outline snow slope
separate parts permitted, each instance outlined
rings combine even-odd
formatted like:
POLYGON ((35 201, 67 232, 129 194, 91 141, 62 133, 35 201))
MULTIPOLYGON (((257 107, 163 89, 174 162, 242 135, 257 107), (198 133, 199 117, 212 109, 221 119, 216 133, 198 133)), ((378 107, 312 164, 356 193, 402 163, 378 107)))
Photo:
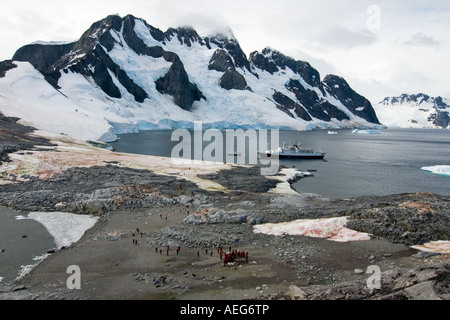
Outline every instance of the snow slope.
POLYGON ((80 240, 86 231, 93 227, 98 220, 98 218, 96 217, 81 215, 64 212, 31 212, 28 216, 29 218, 37 221, 43 225, 54 238, 57 249, 61 249, 63 247, 68 247, 80 240))
POLYGON ((80 138, 87 139, 94 137, 104 140, 110 140, 114 138, 111 125, 102 117, 79 104, 75 103, 53 88, 35 68, 30 64, 26 62, 16 62, 17 68, 11 69, 8 73, 8 77, 0 78, 0 112, 7 116, 12 116, 21 118, 23 123, 29 125, 33 125, 39 128, 50 132, 72 134, 80 138))
POLYGON ((439 116, 442 118, 447 118, 450 113, 450 100, 440 97, 434 98, 423 94, 411 95, 404 94, 398 97, 388 97, 373 106, 381 123, 389 127, 408 128, 450 128, 448 121, 439 123, 435 121, 439 116))

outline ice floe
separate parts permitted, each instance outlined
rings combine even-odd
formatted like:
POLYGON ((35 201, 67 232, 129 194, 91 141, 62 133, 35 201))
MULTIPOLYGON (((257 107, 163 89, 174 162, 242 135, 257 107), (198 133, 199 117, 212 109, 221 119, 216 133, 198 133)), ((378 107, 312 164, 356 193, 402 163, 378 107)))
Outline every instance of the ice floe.
POLYGON ((450 165, 435 165, 437 166, 432 166, 422 167, 421 170, 432 172, 432 173, 440 175, 450 176, 450 165))
POLYGON ((352 131, 352 133, 357 134, 380 134, 384 133, 380 130, 372 129, 356 129, 352 131))

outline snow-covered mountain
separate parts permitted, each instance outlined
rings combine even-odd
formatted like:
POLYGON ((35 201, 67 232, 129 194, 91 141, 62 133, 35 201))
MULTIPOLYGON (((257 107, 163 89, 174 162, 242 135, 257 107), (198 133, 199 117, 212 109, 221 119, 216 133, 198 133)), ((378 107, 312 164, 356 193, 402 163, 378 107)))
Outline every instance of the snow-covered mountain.
POLYGON ((397 97, 387 97, 374 106, 377 115, 380 122, 388 127, 415 128, 446 128, 450 129, 450 100, 440 97, 431 97, 425 94, 420 93, 418 94, 403 94, 397 97))
POLYGON ((246 56, 231 31, 201 38, 193 28, 171 28, 164 32, 131 15, 124 17, 113 15, 95 23, 75 43, 37 42, 19 48, 11 60, 0 62, 0 112, 7 116, 19 117, 23 122, 44 130, 71 135, 79 138, 104 141, 114 141, 117 134, 160 128, 193 127, 193 121, 202 121, 207 127, 224 128, 275 128, 305 130, 319 127, 328 128, 372 126, 380 124, 370 102, 352 89, 344 79, 335 75, 327 75, 322 81, 318 71, 307 62, 297 61, 269 47, 246 56))

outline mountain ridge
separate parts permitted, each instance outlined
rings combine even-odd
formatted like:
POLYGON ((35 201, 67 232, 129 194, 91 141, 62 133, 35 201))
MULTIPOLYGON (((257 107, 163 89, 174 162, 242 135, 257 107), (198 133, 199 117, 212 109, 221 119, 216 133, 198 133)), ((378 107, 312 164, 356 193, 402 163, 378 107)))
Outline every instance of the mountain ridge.
POLYGON ((450 129, 450 100, 440 96, 434 97, 422 93, 410 94, 405 93, 399 96, 387 97, 374 106, 374 108, 382 123, 389 127, 418 128, 445 128, 450 129))
POLYGON ((0 95, 10 99, 0 104, 0 110, 9 115, 23 117, 30 123, 36 122, 37 127, 95 140, 115 140, 117 134, 136 132, 140 130, 186 126, 195 121, 202 121, 213 126, 248 127, 285 128, 304 130, 316 128, 338 128, 380 125, 379 121, 369 101, 354 91, 342 77, 328 74, 322 81, 319 72, 307 62, 293 59, 270 47, 251 53, 248 58, 231 31, 202 37, 191 27, 168 28, 165 32, 150 25, 144 20, 128 15, 123 18, 117 15, 112 15, 96 22, 76 41, 68 43, 33 43, 19 48, 11 59, 0 63, 0 95), (34 121, 32 115, 47 102, 42 111, 51 110, 57 122, 60 113, 64 112, 62 125, 56 127, 39 120, 34 121), (83 134, 73 128, 79 119, 78 111, 103 127, 94 133, 89 130, 83 134), (30 76, 35 80, 32 85, 44 92, 35 96, 16 84, 30 81, 30 76), (7 104, 12 102, 17 101, 17 113, 7 104), (31 64, 38 74, 31 72, 26 63, 31 64), (49 108, 57 99, 58 107, 49 108), (63 109, 60 102, 67 99, 63 109), (41 74, 47 84, 39 79, 41 74), (55 98, 57 92, 63 96, 55 98))

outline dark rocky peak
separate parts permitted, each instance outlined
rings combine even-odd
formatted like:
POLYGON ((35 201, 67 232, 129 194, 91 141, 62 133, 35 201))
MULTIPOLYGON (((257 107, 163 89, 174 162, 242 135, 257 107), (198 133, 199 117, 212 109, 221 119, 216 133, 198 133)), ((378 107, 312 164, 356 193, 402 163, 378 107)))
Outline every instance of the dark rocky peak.
POLYGON ((7 60, 3 61, 0 61, 0 78, 6 77, 5 76, 7 71, 8 71, 17 67, 17 65, 11 60, 7 60))
POLYGON ((217 49, 214 53, 210 61, 208 66, 209 70, 215 70, 224 73, 219 82, 219 84, 223 89, 230 90, 234 89, 239 90, 252 90, 248 86, 246 81, 243 75, 238 72, 235 67, 235 62, 234 64, 233 59, 224 49, 217 49))
POLYGON ((157 41, 162 43, 165 44, 166 37, 164 32, 161 30, 148 24, 144 19, 137 18, 131 15, 127 15, 124 19, 124 23, 126 21, 132 22, 133 28, 135 25, 136 21, 139 21, 143 23, 149 31, 151 36, 157 41))
MULTIPOLYGON (((155 58, 159 58, 164 56, 165 52, 161 46, 148 47, 142 39, 137 35, 135 31, 136 19, 132 16, 127 16, 124 20, 123 25, 122 34, 125 41, 128 46, 136 53, 140 55, 146 55, 151 56, 155 58)), ((152 37, 156 37, 164 42, 165 37, 163 33, 158 29, 154 28, 146 23, 144 20, 141 20, 148 29, 152 37)), ((172 59, 172 57, 167 57, 166 60, 168 61, 172 59)))
POLYGON ((110 35, 109 31, 114 30, 118 32, 122 29, 123 20, 120 16, 116 15, 111 15, 103 19, 94 23, 81 37, 74 48, 74 50, 78 50, 86 52, 93 50, 95 46, 99 43, 105 44, 109 51, 112 49, 110 35))
MULTIPOLYGON (((176 53, 164 50, 161 46, 156 46, 148 47, 140 37, 136 34, 135 29, 136 19, 131 16, 127 16, 124 20, 124 24, 122 32, 124 40, 131 49, 138 54, 150 56, 156 58, 163 58, 168 62, 173 63, 164 77, 159 78, 156 82, 156 89, 163 94, 168 94, 172 96, 175 104, 186 110, 190 110, 194 101, 198 101, 205 98, 196 85, 190 82, 189 77, 180 58, 176 53)), ((144 20, 140 20, 145 24, 153 38, 163 44, 166 40, 170 40, 167 35, 163 33, 159 30, 147 24, 144 20)))
POLYGON ((58 89, 59 88, 57 84, 60 75, 54 66, 63 57, 71 53, 76 43, 60 44, 42 44, 38 43, 26 45, 18 49, 13 56, 13 60, 16 61, 28 62, 36 68, 40 72, 41 72, 47 81, 54 87, 58 89))
POLYGON ((402 94, 397 97, 386 97, 379 103, 384 104, 392 104, 415 103, 418 107, 422 102, 429 103, 433 103, 435 108, 444 109, 450 107, 443 97, 439 96, 435 98, 423 93, 416 94, 402 94))
POLYGON ((234 43, 238 44, 238 41, 230 27, 225 29, 226 30, 221 31, 207 37, 210 39, 210 42, 214 43, 220 47, 227 43, 234 43))
POLYGON ((437 113, 431 116, 429 120, 429 121, 433 121, 433 124, 439 127, 445 128, 449 127, 450 123, 450 117, 448 112, 437 110, 437 113))
POLYGON ((420 94, 405 95, 407 94, 401 96, 401 99, 405 102, 414 102, 418 104, 418 105, 422 103, 423 102, 429 102, 430 100, 430 96, 422 93, 418 93, 420 94))
POLYGON ((233 57, 234 63, 236 68, 246 69, 252 73, 250 66, 250 63, 242 49, 239 43, 230 30, 229 30, 228 34, 221 33, 205 38, 205 40, 208 44, 212 43, 216 45, 220 48, 225 50, 233 57))
POLYGON ((280 68, 284 70, 288 67, 294 72, 300 75, 304 79, 306 83, 314 87, 320 87, 320 75, 318 71, 311 66, 308 62, 296 60, 290 57, 286 56, 280 52, 271 48, 267 47, 262 50, 262 56, 265 57, 267 62, 271 62, 280 68))
POLYGON ((12 60, 17 61, 25 61, 30 63, 38 70, 43 74, 48 73, 52 66, 58 61, 65 55, 72 51, 76 43, 60 44, 32 44, 26 45, 18 49, 13 56, 12 60))
POLYGON ((221 78, 219 82, 219 84, 223 89, 230 90, 234 89, 237 90, 247 90, 252 91, 250 87, 248 86, 246 81, 244 77, 235 69, 228 69, 221 78))
POLYGON ((434 101, 435 105, 436 108, 440 109, 449 108, 450 106, 450 105, 449 105, 442 100, 444 99, 440 96, 439 96, 437 97, 436 97, 434 101))
POLYGON ((210 61, 208 66, 209 70, 215 70, 221 72, 225 72, 228 70, 235 69, 235 65, 234 65, 232 57, 225 51, 222 49, 217 49, 214 53, 210 61))
POLYGON ((191 47, 193 42, 197 42, 201 45, 206 45, 204 41, 192 27, 180 27, 175 29, 173 28, 169 28, 164 34, 166 39, 170 40, 171 38, 176 37, 182 45, 187 45, 185 46, 191 47))
POLYGON ((292 112, 293 112, 299 117, 306 121, 312 121, 311 117, 305 109, 299 104, 293 100, 282 93, 278 91, 275 90, 275 91, 272 97, 277 104, 277 108, 294 118, 295 118, 292 112))
POLYGON ((122 18, 116 15, 111 15, 103 19, 96 22, 84 33, 78 41, 72 43, 60 44, 56 44, 50 43, 46 44, 38 43, 26 45, 17 50, 13 57, 13 60, 20 61, 28 61, 38 70, 44 74, 50 74, 60 70, 69 64, 74 63, 83 55, 93 50, 99 42, 110 50, 112 48, 114 40, 108 31, 112 30, 120 31, 122 24, 122 18))
POLYGON ((127 76, 126 72, 116 65, 106 51, 110 51, 118 41, 112 36, 111 32, 119 33, 122 29, 124 19, 116 15, 110 15, 104 19, 96 22, 82 35, 78 41, 73 43, 60 45, 31 45, 23 47, 16 52, 14 59, 21 61, 28 61, 37 69, 42 73, 47 81, 56 88, 59 89, 58 82, 62 72, 72 71, 93 79, 102 90, 111 97, 117 98, 121 98, 121 94, 110 75, 109 70, 113 73, 119 81, 135 98, 139 102, 143 102, 147 95, 145 91, 137 85, 127 76))
POLYGON ((300 103, 308 112, 311 116, 324 121, 331 121, 332 117, 340 121, 343 120, 348 120, 350 119, 347 114, 346 114, 335 106, 330 103, 326 100, 319 97, 316 91, 310 89, 306 89, 298 80, 291 79, 285 86, 290 91, 294 93, 297 99, 300 103))
POLYGON ((379 104, 387 105, 390 104, 391 99, 390 97, 386 97, 381 101, 380 100, 379 104))
POLYGON ((257 52, 259 51, 255 51, 250 54, 250 60, 253 64, 256 67, 262 70, 269 72, 270 74, 274 74, 274 73, 279 71, 279 69, 275 63, 270 59, 261 53, 257 52))
POLYGON ((427 95, 422 93, 418 93, 420 94, 403 94, 397 97, 387 97, 380 103, 387 104, 395 104, 399 103, 399 104, 415 102, 418 105, 423 102, 427 102, 430 100, 430 96, 427 95))
POLYGON ((191 111, 190 110, 194 101, 199 101, 205 98, 202 93, 195 84, 191 83, 182 63, 178 57, 169 69, 165 76, 160 78, 156 82, 156 89, 163 94, 168 94, 172 96, 176 105, 185 110, 191 111))
POLYGON ((81 37, 74 45, 69 52, 64 55, 46 71, 50 73, 60 71, 76 63, 82 59, 88 54, 94 52, 98 44, 102 45, 107 51, 111 51, 117 42, 112 36, 110 31, 120 32, 122 28, 122 17, 115 15, 110 15, 104 19, 94 23, 81 37))
POLYGON ((327 92, 340 101, 349 111, 358 116, 372 123, 379 124, 379 121, 373 108, 370 102, 365 98, 354 91, 349 85, 344 78, 334 75, 328 75, 323 79, 323 84, 327 92))

